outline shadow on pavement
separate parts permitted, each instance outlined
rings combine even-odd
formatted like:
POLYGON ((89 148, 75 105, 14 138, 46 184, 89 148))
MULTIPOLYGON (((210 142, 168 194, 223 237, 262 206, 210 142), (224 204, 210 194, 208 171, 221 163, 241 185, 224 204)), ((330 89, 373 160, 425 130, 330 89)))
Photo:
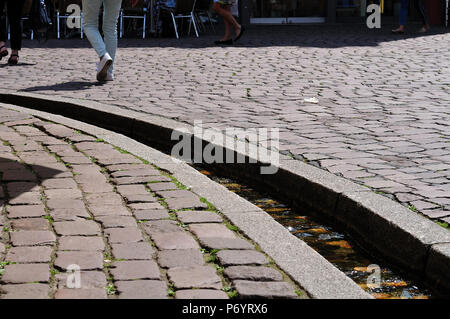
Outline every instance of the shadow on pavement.
MULTIPOLYGON (((31 165, 32 169, 39 177, 40 181, 35 176, 26 166, 16 161, 4 157, 0 157, 0 172, 1 176, 0 183, 0 202, 4 200, 7 195, 3 193, 5 189, 8 195, 7 198, 9 202, 13 201, 23 194, 30 192, 37 192, 36 196, 38 199, 40 195, 39 190, 40 183, 45 180, 53 177, 63 172, 62 171, 49 167, 38 165, 31 165)), ((19 201, 13 204, 26 204, 19 201)))
POLYGON ((47 90, 60 91, 86 90, 94 86, 101 86, 105 85, 105 82, 101 82, 95 81, 96 82, 84 81, 69 81, 71 82, 66 82, 52 85, 48 85, 38 86, 28 88, 19 90, 19 91, 26 92, 43 91, 47 90))
MULTIPOLYGON (((400 40, 418 38, 449 33, 450 29, 439 26, 433 27, 428 33, 422 34, 417 32, 421 25, 412 23, 407 26, 407 32, 402 35, 391 34, 391 30, 397 26, 391 25, 385 25, 380 29, 368 29, 365 25, 359 24, 325 25, 261 26, 249 26, 240 41, 232 46, 245 48, 279 46, 317 47, 321 48, 335 48, 353 46, 377 46, 382 43, 400 40)), ((198 38, 191 36, 184 35, 179 38, 158 38, 152 37, 144 39, 130 38, 119 39, 119 48, 146 47, 150 48, 171 47, 191 49, 192 48, 200 48, 217 47, 213 42, 222 36, 222 30, 217 30, 217 34, 204 33, 198 38)), ((71 39, 51 39, 44 43, 27 40, 25 42, 26 47, 35 48, 91 48, 87 39, 71 39)))
POLYGON ((10 65, 6 63, 7 64, 4 64, 0 65, 0 68, 11 67, 29 66, 33 66, 37 64, 33 63, 30 63, 20 62, 16 65, 10 65))

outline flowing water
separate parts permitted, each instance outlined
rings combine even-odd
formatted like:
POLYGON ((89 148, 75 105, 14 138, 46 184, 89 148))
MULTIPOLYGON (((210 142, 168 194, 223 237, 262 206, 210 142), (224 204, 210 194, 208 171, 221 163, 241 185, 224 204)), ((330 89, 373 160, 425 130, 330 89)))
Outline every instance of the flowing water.
POLYGON ((265 194, 255 190, 232 179, 217 176, 213 172, 196 166, 199 171, 267 212, 294 235, 305 242, 354 281, 363 289, 377 298, 384 299, 394 298, 411 299, 427 299, 432 297, 432 293, 421 285, 398 274, 389 269, 386 264, 379 262, 351 243, 347 236, 331 227, 319 222, 305 212, 297 211, 265 194), (380 285, 375 281, 367 281, 375 277, 375 269, 371 265, 379 265, 380 285))

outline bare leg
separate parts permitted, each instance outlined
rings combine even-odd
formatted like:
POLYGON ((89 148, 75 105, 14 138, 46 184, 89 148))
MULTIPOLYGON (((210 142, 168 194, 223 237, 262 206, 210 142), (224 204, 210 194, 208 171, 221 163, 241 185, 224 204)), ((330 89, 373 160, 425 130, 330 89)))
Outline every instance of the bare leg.
POLYGON ((241 28, 241 26, 232 15, 231 12, 231 6, 228 6, 224 7, 218 3, 214 3, 213 8, 215 12, 216 12, 224 18, 225 22, 225 26, 227 27, 227 22, 230 26, 234 27, 236 36, 240 34, 241 28))

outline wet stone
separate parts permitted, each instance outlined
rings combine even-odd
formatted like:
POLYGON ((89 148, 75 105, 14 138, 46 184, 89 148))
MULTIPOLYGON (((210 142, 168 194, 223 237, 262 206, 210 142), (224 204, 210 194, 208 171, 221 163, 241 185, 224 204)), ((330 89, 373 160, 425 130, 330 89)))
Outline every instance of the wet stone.
POLYGON ((105 231, 105 235, 106 234, 110 243, 121 243, 138 242, 143 241, 143 239, 141 231, 136 227, 130 227, 128 228, 110 228, 106 230, 105 231))
POLYGON ((66 270, 68 266, 75 264, 79 266, 81 270, 94 270, 103 268, 103 255, 101 252, 83 251, 58 251, 55 262, 55 267, 58 267, 60 269, 66 270))
POLYGON ((157 220, 166 219, 170 217, 170 216, 167 210, 163 209, 158 209, 154 210, 150 209, 145 209, 141 210, 135 210, 134 213, 136 219, 141 220, 157 220))
POLYGON ((119 293, 119 299, 163 299, 167 298, 167 292, 168 288, 165 282, 157 280, 137 280, 133 281, 117 281, 115 284, 119 293))
POLYGON ((229 299, 227 294, 224 291, 211 289, 182 289, 184 290, 180 290, 176 291, 175 296, 176 299, 229 299))
POLYGON ((15 206, 11 206, 7 208, 8 216, 8 218, 15 219, 13 218, 35 217, 41 217, 46 215, 45 209, 44 205, 19 205, 15 206))
POLYGON ((294 299, 298 298, 292 286, 285 282, 259 282, 249 281, 237 280, 232 283, 241 298, 266 298, 273 299, 277 298, 284 299, 294 299))
POLYGON ((248 250, 254 248, 252 244, 245 240, 240 238, 221 238, 207 237, 205 238, 199 238, 199 241, 202 246, 203 247, 211 249, 218 249, 243 250, 247 249, 248 250))
POLYGON ((164 250, 187 249, 198 249, 200 248, 198 244, 191 235, 185 232, 179 231, 178 232, 166 233, 156 233, 151 235, 152 239, 155 243, 159 250, 164 250))
POLYGON ((49 245, 53 245, 56 240, 55 235, 50 231, 19 231, 10 233, 12 245, 15 246, 28 246, 49 245))
POLYGON ((114 262, 113 267, 110 271, 115 280, 124 280, 147 279, 160 280, 160 273, 157 264, 153 261, 145 261, 122 261, 114 262))
POLYGON ((21 218, 23 219, 11 220, 12 228, 15 230, 50 230, 48 220, 47 220, 43 218, 21 218))
POLYGON ((221 265, 225 266, 246 265, 263 265, 268 264, 268 260, 262 253, 252 250, 222 250, 217 253, 217 257, 221 265))
POLYGON ((222 282, 220 278, 216 273, 215 269, 209 266, 193 266, 191 267, 180 267, 172 268, 167 271, 168 278, 173 284, 176 289, 208 288, 215 289, 222 289, 222 282))
POLYGON ((0 298, 7 299, 49 299, 50 287, 45 284, 32 283, 30 284, 17 284, 5 285, 1 286, 1 288, 5 294, 0 298))
POLYGON ((12 264, 4 266, 4 272, 1 279, 4 283, 21 283, 44 282, 48 282, 50 278, 50 269, 48 264, 12 264))
POLYGON ((6 260, 11 262, 24 263, 35 263, 50 262, 51 259, 52 249, 51 247, 12 247, 8 252, 6 256, 6 260))
POLYGON ((98 221, 101 222, 104 228, 118 228, 123 227, 121 228, 134 227, 138 227, 134 218, 130 216, 104 216, 98 218, 98 221))
POLYGON ((232 280, 239 280, 262 281, 282 281, 283 279, 282 274, 273 268, 256 266, 233 266, 225 269, 224 274, 232 280))
POLYGON ((102 237, 96 237, 90 236, 92 237, 76 236, 62 236, 59 240, 59 244, 58 249, 61 251, 67 250, 70 251, 102 251, 106 248, 102 237))
POLYGON ((180 221, 184 223, 184 224, 199 223, 219 223, 223 222, 223 219, 216 213, 208 211, 180 211, 176 213, 180 221))
POLYGON ((112 244, 112 252, 113 256, 117 259, 134 260, 152 260, 154 252, 155 252, 153 248, 149 243, 145 242, 138 242, 136 243, 112 244))
POLYGON ((89 220, 84 221, 75 221, 53 222, 53 226, 57 234, 63 236, 69 236, 82 235, 84 236, 97 235, 101 234, 101 230, 99 226, 96 222, 89 220))
MULTIPOLYGON (((101 271, 79 271, 80 278, 80 285, 82 289, 99 288, 104 288, 107 286, 107 282, 105 274, 101 271)), ((68 277, 70 273, 62 272, 55 276, 58 281, 58 288, 69 288, 73 289, 75 282, 70 280, 73 278, 68 277), (69 283, 68 281, 69 278, 69 283)))
POLYGON ((199 249, 184 249, 180 250, 165 250, 158 252, 158 261, 161 267, 166 268, 171 268, 176 267, 204 265, 205 263, 203 256, 199 249))
POLYGON ((79 289, 75 289, 65 288, 63 289, 58 289, 55 295, 55 299, 107 299, 106 289, 98 288, 83 289, 83 288, 79 289))

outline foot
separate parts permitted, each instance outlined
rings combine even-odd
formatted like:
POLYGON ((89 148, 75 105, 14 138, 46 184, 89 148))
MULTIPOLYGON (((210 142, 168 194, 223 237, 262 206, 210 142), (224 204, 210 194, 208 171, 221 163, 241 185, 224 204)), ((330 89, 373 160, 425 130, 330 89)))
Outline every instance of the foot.
POLYGON ((16 65, 18 64, 19 56, 18 54, 11 54, 9 59, 8 60, 8 64, 11 65, 16 65))
POLYGON ((417 32, 422 33, 427 33, 425 32, 429 31, 430 27, 429 25, 425 25, 417 32))
POLYGON ((391 33, 398 34, 403 34, 404 32, 404 27, 400 27, 391 31, 393 32, 391 33))
POLYGON ((107 76, 107 72, 113 61, 112 60, 112 59, 108 53, 106 53, 100 60, 100 61, 97 66, 97 80, 100 81, 105 81, 107 76))
POLYGON ((8 51, 5 45, 1 45, 3 46, 0 46, 0 60, 4 57, 8 55, 8 51))
POLYGON ((233 40, 231 39, 227 39, 229 40, 220 40, 213 42, 217 45, 229 45, 233 44, 233 40))
POLYGON ((108 71, 107 74, 106 79, 105 77, 105 81, 114 81, 114 74, 112 72, 108 71))
POLYGON ((240 39, 245 30, 245 29, 242 25, 240 28, 236 30, 236 37, 234 41, 236 42, 237 41, 240 39))

